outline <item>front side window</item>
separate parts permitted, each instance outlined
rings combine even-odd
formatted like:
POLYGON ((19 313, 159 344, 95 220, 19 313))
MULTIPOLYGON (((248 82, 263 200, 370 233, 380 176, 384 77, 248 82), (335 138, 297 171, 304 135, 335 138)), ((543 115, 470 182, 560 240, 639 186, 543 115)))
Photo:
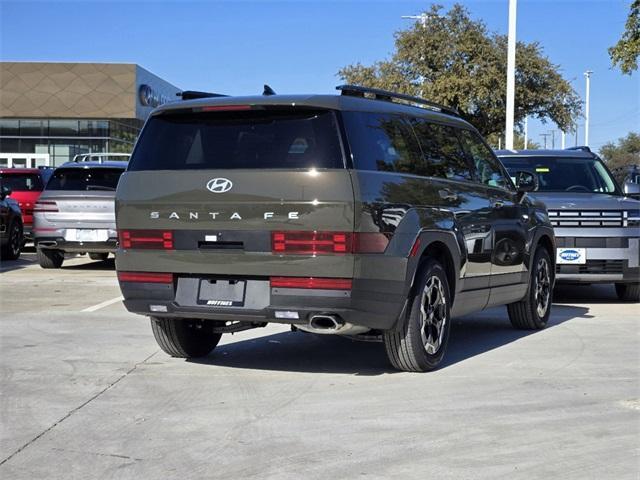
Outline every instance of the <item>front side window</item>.
POLYGON ((456 129, 452 127, 428 122, 422 119, 418 119, 412 123, 421 145, 424 157, 426 175, 431 176, 456 180, 472 181, 472 175, 470 167, 465 158, 464 152, 456 134, 456 129))
POLYGON ((604 193, 609 194, 618 193, 614 180, 600 160, 596 158, 580 158, 544 156, 535 157, 520 156, 516 157, 501 157, 502 162, 512 176, 519 170, 528 170, 533 172, 538 176, 539 186, 538 191, 588 193, 604 193))
POLYGON ((425 175, 424 167, 419 146, 409 124, 401 116, 362 112, 342 112, 355 168, 361 170, 367 170, 405 173, 417 175, 425 175))
POLYGON ((124 170, 120 168, 113 168, 102 167, 98 168, 62 168, 56 169, 52 177, 47 184, 46 190, 85 191, 99 190, 108 191, 115 191, 120 177, 124 170))
POLYGON ((476 133, 468 130, 460 130, 460 138, 466 153, 475 167, 477 179, 481 183, 493 187, 499 187, 508 189, 512 189, 513 185, 508 177, 506 177, 500 164, 491 151, 476 133))

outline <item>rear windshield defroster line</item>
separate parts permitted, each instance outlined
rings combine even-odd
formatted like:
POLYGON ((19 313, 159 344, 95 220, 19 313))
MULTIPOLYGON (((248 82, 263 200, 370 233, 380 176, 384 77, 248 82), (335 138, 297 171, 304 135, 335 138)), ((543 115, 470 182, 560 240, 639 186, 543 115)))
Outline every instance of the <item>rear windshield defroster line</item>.
POLYGON ((152 117, 144 128, 129 164, 129 171, 154 170, 235 169, 276 169, 345 168, 335 113, 325 110, 251 110, 247 111, 237 111, 165 114, 152 117))

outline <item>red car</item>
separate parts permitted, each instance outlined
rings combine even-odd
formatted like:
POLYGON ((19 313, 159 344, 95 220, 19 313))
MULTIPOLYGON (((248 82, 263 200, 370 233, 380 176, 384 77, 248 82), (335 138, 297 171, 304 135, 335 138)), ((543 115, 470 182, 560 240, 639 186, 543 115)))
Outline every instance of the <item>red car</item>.
POLYGON ((24 235, 25 239, 32 239, 33 213, 33 209, 36 201, 37 201, 54 169, 46 168, 0 168, 0 177, 3 185, 9 187, 12 191, 11 198, 18 202, 22 213, 22 217, 24 228, 24 235))

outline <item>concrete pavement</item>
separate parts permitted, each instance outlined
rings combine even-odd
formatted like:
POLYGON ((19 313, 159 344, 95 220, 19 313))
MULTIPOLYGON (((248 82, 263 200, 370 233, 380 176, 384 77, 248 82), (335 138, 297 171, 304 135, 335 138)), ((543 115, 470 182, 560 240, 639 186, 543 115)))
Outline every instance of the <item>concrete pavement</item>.
POLYGON ((639 305, 619 304, 610 287, 563 288, 547 329, 534 333, 512 330, 503 307, 454 321, 445 367, 428 374, 397 373, 388 366, 382 345, 307 334, 276 326, 226 336, 211 356, 198 362, 168 358, 155 344, 147 319, 128 314, 121 305, 112 263, 73 259, 60 270, 41 270, 29 253, 21 261, 4 263, 0 269, 0 441, 0 477, 9 479, 164 478, 196 479, 287 478, 549 478, 578 479, 597 478, 636 479, 640 474, 640 354, 639 305))

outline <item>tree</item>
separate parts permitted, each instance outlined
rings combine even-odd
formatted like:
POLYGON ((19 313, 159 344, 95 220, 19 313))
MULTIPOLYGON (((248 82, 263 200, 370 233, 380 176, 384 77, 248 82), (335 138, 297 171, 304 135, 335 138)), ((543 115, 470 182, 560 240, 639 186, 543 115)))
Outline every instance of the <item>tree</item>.
POLYGON ((600 149, 599 154, 611 170, 624 166, 631 165, 640 165, 640 133, 631 132, 625 137, 619 138, 616 144, 609 142, 600 149))
POLYGON ((619 66, 623 74, 631 75, 638 67, 638 58, 640 55, 640 0, 634 0, 631 5, 629 14, 625 25, 625 29, 619 41, 612 47, 608 49, 613 66, 619 66))
MULTIPOLYGON (((514 143, 513 148, 517 150, 525 149, 540 149, 541 145, 530 138, 527 139, 527 147, 524 146, 524 135, 516 133, 514 136, 514 143)), ((497 149, 500 144, 504 149, 504 131, 499 134, 491 134, 485 138, 491 147, 497 149), (499 137, 502 140, 499 143, 499 137)))
MULTIPOLYGON (((504 133, 507 50, 507 36, 489 32, 483 22, 471 19, 467 10, 462 5, 456 4, 445 14, 441 15, 442 6, 433 5, 427 15, 424 27, 419 23, 395 34, 395 52, 390 59, 367 66, 358 63, 342 68, 338 74, 345 82, 421 96, 454 107, 485 136, 504 133)), ((517 42, 515 121, 519 129, 526 115, 545 120, 549 119, 567 131, 581 111, 581 101, 571 86, 558 72, 559 68, 544 57, 540 44, 517 42)))

